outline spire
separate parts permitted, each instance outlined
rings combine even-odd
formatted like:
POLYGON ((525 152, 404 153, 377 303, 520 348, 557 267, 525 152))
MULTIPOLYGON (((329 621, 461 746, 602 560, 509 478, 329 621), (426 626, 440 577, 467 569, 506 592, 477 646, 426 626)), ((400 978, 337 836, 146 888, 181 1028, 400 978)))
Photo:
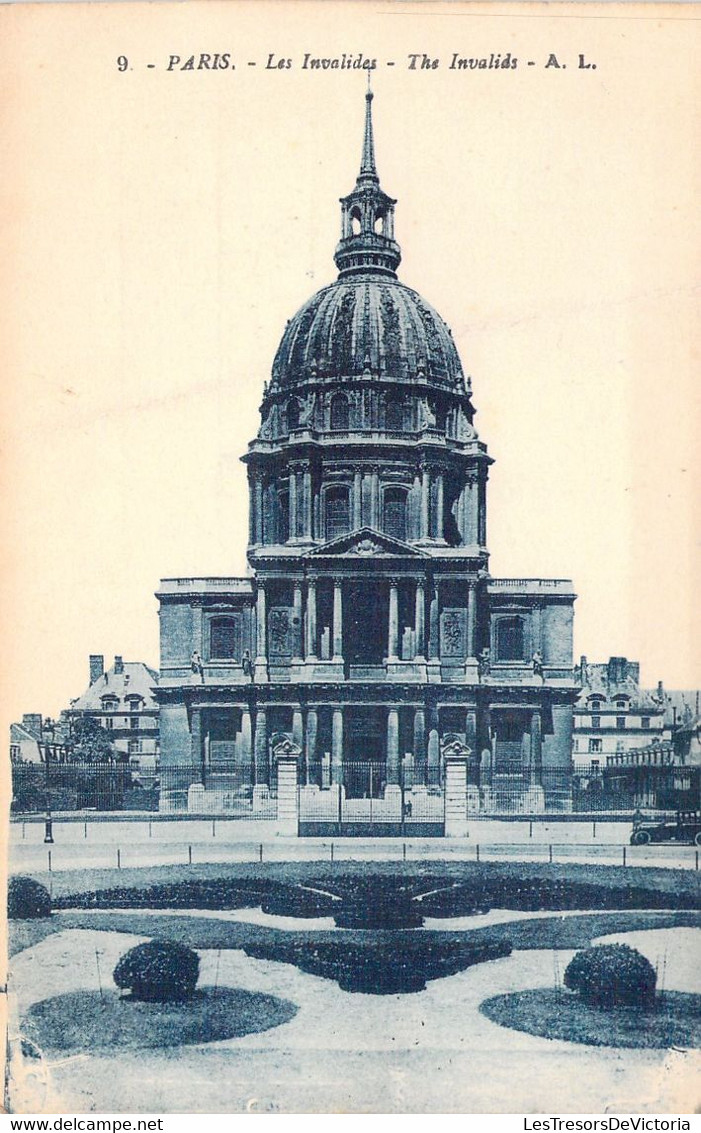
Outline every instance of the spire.
POLYGON ((379 184, 375 162, 374 143, 372 119, 372 101, 374 96, 370 87, 370 73, 368 70, 368 89, 365 96, 366 104, 365 124, 359 181, 371 180, 379 184))
POLYGON ((334 258, 342 276, 368 272, 394 276, 401 259, 401 252, 394 238, 394 207, 396 201, 383 192, 380 186, 375 161, 372 109, 373 94, 368 73, 368 89, 365 95, 366 106, 361 165, 354 190, 345 198, 341 198, 342 212, 342 234, 334 258))

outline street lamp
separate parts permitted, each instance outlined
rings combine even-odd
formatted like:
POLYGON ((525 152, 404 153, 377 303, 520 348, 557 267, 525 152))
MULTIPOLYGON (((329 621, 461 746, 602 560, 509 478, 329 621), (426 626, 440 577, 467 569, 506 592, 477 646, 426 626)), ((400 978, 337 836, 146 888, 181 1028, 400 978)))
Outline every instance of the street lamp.
POLYGON ((50 756, 54 738, 55 730, 55 722, 50 718, 46 718, 43 725, 42 732, 48 736, 48 741, 44 739, 45 773, 45 800, 46 806, 45 829, 44 844, 54 844, 52 828, 52 822, 50 798, 50 756))

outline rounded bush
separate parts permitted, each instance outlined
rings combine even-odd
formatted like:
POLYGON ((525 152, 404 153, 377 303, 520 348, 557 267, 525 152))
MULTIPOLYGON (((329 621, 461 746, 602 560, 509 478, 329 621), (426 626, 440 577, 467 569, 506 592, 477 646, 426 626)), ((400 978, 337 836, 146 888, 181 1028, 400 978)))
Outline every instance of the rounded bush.
POLYGON ((51 915, 51 897, 45 886, 31 878, 23 876, 10 877, 8 888, 8 918, 13 919, 25 919, 44 918, 51 915))
POLYGON ((590 947, 577 953, 566 968, 564 976, 565 986, 579 995, 583 1001, 592 1006, 611 1008, 617 1006, 631 1006, 648 1007, 655 1001, 656 971, 646 957, 636 950, 623 943, 590 947))
POLYGON ((113 978, 118 988, 130 990, 134 998, 139 1000, 164 1002, 182 1000, 190 997, 194 992, 199 972, 199 958, 196 952, 185 946, 174 942, 153 940, 134 947, 122 956, 114 969, 113 978))

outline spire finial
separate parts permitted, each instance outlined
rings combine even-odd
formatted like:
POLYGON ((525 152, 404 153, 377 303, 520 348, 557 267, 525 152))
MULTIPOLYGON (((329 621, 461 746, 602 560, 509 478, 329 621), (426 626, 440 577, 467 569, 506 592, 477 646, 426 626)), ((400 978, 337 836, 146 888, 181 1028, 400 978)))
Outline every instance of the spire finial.
POLYGON ((378 182, 378 177, 375 162, 374 144, 372 120, 372 108, 373 93, 371 87, 371 74, 368 70, 368 87, 365 95, 366 105, 365 125, 360 173, 360 178, 370 178, 378 182))
POLYGON ((396 277, 396 269, 401 260, 401 251, 394 237, 394 206, 397 202, 381 190, 375 162, 372 116, 372 100, 371 77, 368 71, 368 83, 365 95, 366 109, 361 165, 354 189, 348 196, 341 198, 342 212, 341 240, 336 249, 334 258, 340 273, 339 278, 361 273, 369 273, 396 277))

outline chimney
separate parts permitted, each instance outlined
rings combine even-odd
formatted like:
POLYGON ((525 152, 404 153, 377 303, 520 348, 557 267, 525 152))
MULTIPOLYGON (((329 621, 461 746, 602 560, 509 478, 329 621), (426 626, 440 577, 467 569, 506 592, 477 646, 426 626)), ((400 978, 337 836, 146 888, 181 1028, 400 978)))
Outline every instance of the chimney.
POLYGON ((25 713, 22 717, 22 726, 32 735, 40 739, 42 731, 42 715, 39 713, 25 713))
POLYGON ((124 671, 124 665, 122 656, 118 655, 115 655, 114 660, 114 671, 115 675, 122 674, 124 671))
POLYGON ((89 659, 90 681, 91 686, 104 674, 104 655, 90 655, 89 659))
POLYGON ((628 664, 626 657, 610 657, 607 668, 607 672, 608 682, 612 684, 616 684, 625 680, 627 674, 628 664))

